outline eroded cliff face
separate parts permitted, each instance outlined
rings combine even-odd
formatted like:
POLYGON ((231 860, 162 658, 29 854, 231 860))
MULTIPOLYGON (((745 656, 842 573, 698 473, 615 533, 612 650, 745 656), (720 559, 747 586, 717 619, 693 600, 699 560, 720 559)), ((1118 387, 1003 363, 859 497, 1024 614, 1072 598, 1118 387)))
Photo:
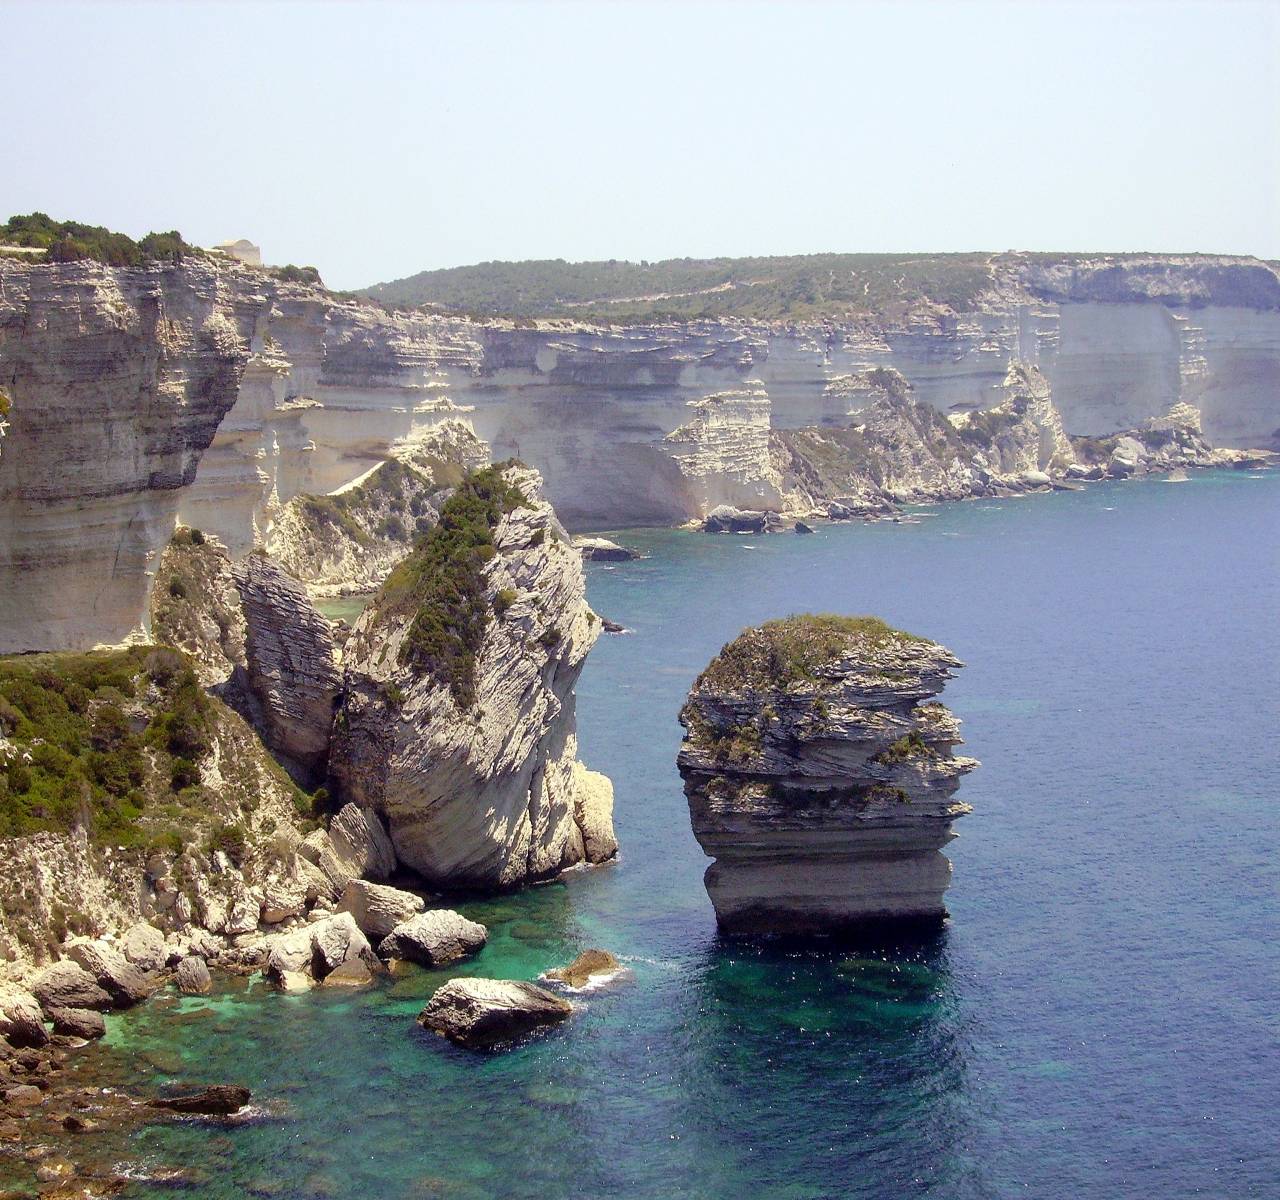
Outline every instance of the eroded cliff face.
POLYGON ((954 796, 961 777, 978 763, 952 753, 959 740, 957 719, 933 699, 960 663, 945 648, 867 618, 797 616, 747 630, 722 650, 695 683, 679 718, 687 731, 678 758, 696 838, 713 860, 704 879, 721 928, 731 934, 809 935, 855 931, 887 921, 938 922, 946 915, 943 900, 952 869, 940 848, 953 838, 952 821, 971 810, 954 796))
MULTIPOLYGON (((1280 422, 1280 287, 1273 267, 1255 260, 1189 257, 1043 259, 1032 255, 992 255, 989 287, 963 312, 927 299, 895 312, 802 326, 711 320, 621 328, 548 320, 529 327, 385 310, 239 264, 191 257, 177 267, 117 269, 91 264, 0 263, 0 568, 0 587, 24 601, 0 614, 0 652, 114 643, 145 634, 150 577, 177 521, 217 534, 235 559, 266 543, 317 588, 353 587, 384 572, 396 547, 375 528, 374 545, 336 558, 293 502, 351 488, 388 461, 406 461, 447 422, 460 420, 499 457, 515 455, 541 469, 548 498, 571 529, 678 522, 703 516, 720 503, 767 509, 787 506, 769 445, 790 432, 848 428, 853 404, 845 383, 880 368, 902 375, 915 399, 949 418, 1007 405, 1011 368, 1040 371, 1067 435, 1103 437, 1139 427, 1183 403, 1200 411, 1203 437, 1215 446, 1273 445, 1280 422)), ((1028 448, 1002 446, 986 470, 1006 476, 1028 448)))
POLYGON ((434 526, 444 502, 465 473, 489 462, 489 450, 464 421, 450 419, 390 448, 392 457, 353 485, 329 496, 301 495, 286 503, 266 536, 266 550, 287 570, 317 593, 369 592, 378 586, 411 548, 414 538, 434 526))
POLYGON ((0 261, 0 378, 10 402, 0 472, 0 595, 0 653, 121 641, 142 624, 155 556, 169 539, 184 489, 192 483, 202 454, 235 402, 246 364, 253 303, 242 301, 234 284, 207 263, 179 269, 120 271, 79 263, 34 267, 0 261))
POLYGON ((611 785, 577 761, 573 688, 601 624, 586 604, 580 554, 572 547, 541 494, 541 480, 534 471, 514 467, 488 473, 484 481, 449 503, 439 530, 396 570, 356 624, 344 649, 345 691, 330 759, 331 776, 343 797, 378 812, 387 823, 398 857, 434 888, 506 888, 549 877, 581 861, 600 862, 614 855, 611 785), (452 581, 443 593, 431 581, 440 577, 452 581))

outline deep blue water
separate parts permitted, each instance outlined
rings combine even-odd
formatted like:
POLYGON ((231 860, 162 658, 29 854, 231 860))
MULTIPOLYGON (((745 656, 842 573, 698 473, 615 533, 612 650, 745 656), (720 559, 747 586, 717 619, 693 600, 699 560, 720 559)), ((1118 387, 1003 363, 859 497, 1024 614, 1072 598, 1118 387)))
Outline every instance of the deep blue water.
POLYGON ((160 1128, 133 1138, 130 1155, 195 1164, 200 1195, 305 1197, 599 1197, 814 1200, 830 1197, 1280 1197, 1280 951, 1277 782, 1280 778, 1280 477, 1216 472, 1177 486, 1151 480, 1002 502, 944 505, 918 524, 824 527, 811 537, 716 538, 667 530, 620 535, 650 554, 641 562, 589 569, 592 604, 634 632, 601 640, 578 688, 582 757, 615 780, 621 862, 521 896, 464 907, 491 925, 493 940, 466 972, 528 978, 594 944, 630 958, 635 980, 593 997, 565 1028, 502 1057, 475 1058, 417 1032, 412 1018, 443 975, 416 971, 366 995, 280 997, 238 987, 208 1000, 157 1003, 113 1020, 110 1042, 137 1053, 158 1078, 246 1081, 273 1116, 242 1129, 160 1128), (743 625, 801 609, 873 614, 947 644, 969 664, 942 697, 965 720, 966 751, 984 763, 960 789, 975 811, 958 825, 949 926, 927 945, 799 953, 719 942, 674 762, 680 732, 674 716, 695 673, 743 625))

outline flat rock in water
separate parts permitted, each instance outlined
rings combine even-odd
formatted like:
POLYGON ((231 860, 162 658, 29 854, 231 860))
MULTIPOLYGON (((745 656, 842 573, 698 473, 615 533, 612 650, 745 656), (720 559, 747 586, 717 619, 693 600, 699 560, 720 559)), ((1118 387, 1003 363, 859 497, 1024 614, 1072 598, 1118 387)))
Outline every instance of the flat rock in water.
POLYGON ((227 1115, 236 1112, 248 1103, 251 1094, 248 1088, 236 1085, 215 1085, 196 1092, 169 1098, 150 1101, 150 1107, 182 1113, 227 1115))
POLYGON ((572 1012, 571 1004, 547 990, 530 983, 477 978, 452 979, 436 991, 418 1018, 419 1024, 468 1049, 488 1049, 566 1019, 572 1012))
POLYGON ((400 958, 427 966, 443 965, 477 951, 485 945, 488 931, 484 925, 469 920, 453 910, 437 909, 417 915, 398 925, 379 945, 379 954, 385 958, 400 958))
POLYGON ((579 954, 572 963, 565 967, 550 970, 545 973, 545 978, 564 983, 571 987, 580 988, 586 985, 592 977, 610 974, 620 970, 620 963, 610 952, 599 949, 588 949, 579 954))

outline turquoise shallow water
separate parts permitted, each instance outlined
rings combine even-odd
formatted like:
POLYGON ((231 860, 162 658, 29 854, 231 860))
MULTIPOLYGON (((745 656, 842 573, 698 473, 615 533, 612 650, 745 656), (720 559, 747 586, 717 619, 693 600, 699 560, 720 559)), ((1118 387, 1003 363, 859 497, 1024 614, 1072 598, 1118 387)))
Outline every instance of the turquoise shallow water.
POLYGON ((1151 481, 1011 501, 943 506, 918 524, 826 527, 811 537, 719 538, 664 530, 621 535, 651 557, 589 569, 592 604, 634 632, 600 641, 578 691, 583 758, 615 779, 621 862, 515 897, 463 907, 492 926, 492 942, 464 972, 527 978, 593 944, 627 957, 635 979, 591 998, 567 1026, 504 1057, 473 1058, 417 1031, 412 1019, 442 975, 413 971, 365 995, 280 997, 240 985, 208 1000, 165 1001, 113 1019, 110 1040, 155 1080, 245 1081, 267 1110, 261 1122, 227 1130, 192 1125, 146 1130, 126 1147, 132 1158, 193 1165, 199 1195, 303 1197, 599 1197, 814 1200, 829 1197, 1280 1197, 1278 991, 1280 708, 1280 477, 1216 473, 1177 486, 1151 481), (870 612, 945 642, 970 664, 943 697, 964 720, 968 750, 985 764, 961 786, 976 811, 959 825, 949 927, 928 944, 803 953, 719 942, 673 761, 680 734, 674 717, 692 677, 741 625, 801 609, 870 612))

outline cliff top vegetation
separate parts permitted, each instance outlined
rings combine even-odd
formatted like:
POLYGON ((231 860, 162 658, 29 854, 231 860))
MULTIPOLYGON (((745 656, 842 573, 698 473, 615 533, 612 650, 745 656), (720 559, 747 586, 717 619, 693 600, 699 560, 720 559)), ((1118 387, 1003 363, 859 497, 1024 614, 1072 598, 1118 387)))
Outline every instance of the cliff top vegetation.
POLYGON ((462 708, 470 708, 476 701, 476 664, 492 609, 486 597, 484 567, 496 554, 494 531, 505 514, 529 504, 528 498, 504 476, 508 464, 499 464, 469 473, 442 507, 439 522, 418 540, 411 554, 397 565, 372 603, 374 627, 394 616, 414 613, 399 661, 448 685, 455 702, 462 708))
POLYGON ((992 284, 991 255, 984 253, 942 254, 827 254, 741 258, 683 259, 636 263, 617 260, 577 263, 554 260, 486 263, 426 272, 363 289, 366 296, 393 303, 428 304, 476 317, 563 318, 622 323, 731 317, 761 320, 805 320, 863 314, 898 315, 925 298, 962 312, 972 310, 980 293, 992 284))
POLYGON ((746 690, 783 689, 794 684, 818 680, 820 669, 854 649, 877 651, 894 645, 925 642, 922 638, 891 627, 879 618, 868 616, 853 617, 828 614, 797 614, 745 630, 725 646, 699 677, 693 689, 730 692, 746 690))
POLYGON ((40 212, 12 217, 0 227, 0 244, 45 250, 45 261, 56 262, 91 260, 118 267, 134 267, 156 262, 177 263, 186 255, 199 250, 187 243, 177 231, 148 234, 138 242, 124 234, 72 221, 57 221, 40 212))

